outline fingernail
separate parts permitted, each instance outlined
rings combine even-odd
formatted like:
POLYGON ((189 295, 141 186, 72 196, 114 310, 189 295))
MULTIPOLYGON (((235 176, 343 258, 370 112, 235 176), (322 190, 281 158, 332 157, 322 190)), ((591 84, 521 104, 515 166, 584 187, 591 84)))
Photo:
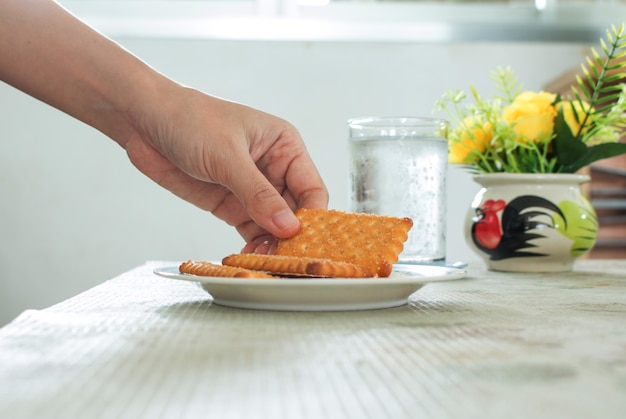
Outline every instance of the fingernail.
POLYGON ((273 249, 274 243, 269 241, 264 241, 264 242, 260 244, 255 248, 253 253, 262 254, 269 254, 273 253, 273 249))
POLYGON ((277 226, 282 230, 287 230, 291 229, 295 226, 299 225, 299 221, 293 212, 287 209, 278 212, 273 215, 272 220, 276 226, 277 226))

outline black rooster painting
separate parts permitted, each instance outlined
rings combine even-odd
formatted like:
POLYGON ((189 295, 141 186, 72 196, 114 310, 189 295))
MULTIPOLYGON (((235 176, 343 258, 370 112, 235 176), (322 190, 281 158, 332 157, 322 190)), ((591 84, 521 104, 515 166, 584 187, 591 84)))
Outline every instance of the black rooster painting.
POLYGON ((482 252, 489 256, 490 260, 500 260, 515 257, 537 257, 549 255, 539 250, 532 240, 545 237, 546 228, 556 230, 566 237, 572 240, 571 255, 581 255, 589 250, 594 244, 597 231, 597 220, 591 207, 582 207, 571 201, 562 201, 557 205, 542 197, 531 195, 523 195, 515 198, 508 203, 501 199, 490 199, 485 201, 482 206, 476 209, 476 216, 472 219, 471 234, 473 243, 482 252))

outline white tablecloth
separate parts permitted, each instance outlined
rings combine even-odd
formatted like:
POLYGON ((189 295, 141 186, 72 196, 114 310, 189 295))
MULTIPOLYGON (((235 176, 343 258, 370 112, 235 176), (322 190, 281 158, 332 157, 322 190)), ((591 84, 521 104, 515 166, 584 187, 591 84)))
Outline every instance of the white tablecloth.
POLYGON ((272 418, 509 418, 514 417, 623 418, 626 414, 626 260, 616 261, 579 261, 575 272, 564 274, 509 274, 485 271, 481 265, 471 265, 467 279, 429 284, 413 295, 406 306, 389 309, 352 312, 278 312, 245 310, 216 306, 207 293, 194 283, 160 278, 151 271, 167 262, 150 262, 68 300, 42 311, 27 311, 0 330, 0 418, 272 418))

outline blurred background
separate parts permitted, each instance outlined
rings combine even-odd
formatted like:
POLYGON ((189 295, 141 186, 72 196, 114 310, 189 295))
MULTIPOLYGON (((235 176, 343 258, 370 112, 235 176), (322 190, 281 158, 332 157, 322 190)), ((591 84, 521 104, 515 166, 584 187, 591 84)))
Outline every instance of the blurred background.
MULTIPOLYGON (((527 89, 538 90, 579 66, 591 47, 597 47, 616 16, 626 17, 626 1, 597 1, 376 1, 260 0, 234 1, 60 0, 64 6, 169 77, 205 92, 262 109, 291 121, 299 129, 330 191, 330 208, 348 210, 347 119, 358 116, 432 116, 435 103, 447 89, 476 87, 485 95, 493 92, 490 75, 499 66, 510 66, 527 89)), ((133 168, 121 147, 95 130, 0 82, 0 327, 24 310, 43 308, 70 297, 149 260, 180 261, 186 259, 218 260, 230 253, 239 251, 244 243, 234 229, 158 187, 133 168)), ((469 174, 457 167, 448 168, 448 260, 477 260, 465 243, 462 228, 467 208, 478 188, 469 174)))

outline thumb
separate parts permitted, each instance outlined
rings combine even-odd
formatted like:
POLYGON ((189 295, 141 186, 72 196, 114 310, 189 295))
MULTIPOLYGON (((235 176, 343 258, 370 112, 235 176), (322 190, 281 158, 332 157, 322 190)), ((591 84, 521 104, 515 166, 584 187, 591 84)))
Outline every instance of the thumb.
POLYGON ((258 169, 255 164, 251 163, 234 174, 231 190, 239 199, 254 222, 278 238, 287 238, 292 236, 300 230, 300 223, 293 211, 277 190, 258 169))

